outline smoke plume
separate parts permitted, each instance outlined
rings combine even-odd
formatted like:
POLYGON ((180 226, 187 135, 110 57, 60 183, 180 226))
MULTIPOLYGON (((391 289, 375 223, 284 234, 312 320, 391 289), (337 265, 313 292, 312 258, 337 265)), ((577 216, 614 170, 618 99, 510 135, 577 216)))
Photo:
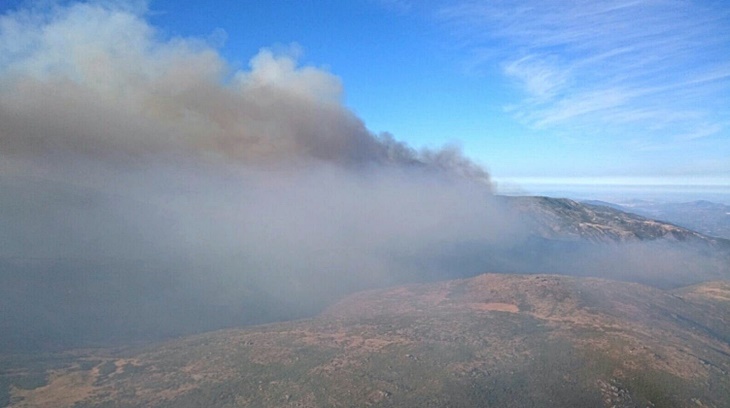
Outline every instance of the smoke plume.
POLYGON ((77 3, 47 10, 18 10, 0 18, 0 204, 0 251, 3 287, 3 344, 71 345, 178 334, 205 329, 307 315, 348 291, 412 280, 428 274, 419 259, 442 252, 444 243, 496 241, 509 226, 493 214, 488 173, 453 148, 419 151, 387 134, 375 135, 343 104, 341 80, 321 68, 297 65, 296 51, 277 53, 263 48, 244 70, 234 70, 213 47, 198 39, 165 38, 146 22, 144 8, 107 3, 77 3))

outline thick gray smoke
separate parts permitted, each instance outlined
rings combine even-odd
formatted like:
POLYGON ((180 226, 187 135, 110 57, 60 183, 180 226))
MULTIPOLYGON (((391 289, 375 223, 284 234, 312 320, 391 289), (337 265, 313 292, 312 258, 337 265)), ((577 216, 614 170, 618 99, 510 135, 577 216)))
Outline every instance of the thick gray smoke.
MULTIPOLYGON (((197 39, 164 39, 145 21, 143 9, 104 4, 78 4, 41 11, 16 11, 0 17, 0 340, 0 349, 23 347, 64 347, 156 338, 230 326, 307 316, 350 291, 405 282, 468 276, 488 271, 572 273, 565 266, 603 273, 608 267, 591 266, 591 252, 582 252, 568 263, 566 254, 529 244, 524 228, 492 198, 488 174, 456 149, 416 150, 386 134, 374 135, 341 102, 342 85, 336 77, 316 67, 298 67, 295 56, 263 49, 251 60, 248 70, 234 71, 211 46, 197 39)), ((607 251, 600 255, 613 272, 627 264, 607 251)))
POLYGON ((341 102, 342 85, 336 77, 316 67, 298 67, 295 56, 263 49, 253 57, 247 70, 233 71, 215 50, 197 39, 162 39, 145 20, 143 11, 106 4, 75 4, 42 12, 16 11, 0 19, 0 246, 4 344, 72 345, 184 333, 223 326, 295 317, 310 313, 349 291, 438 275, 420 262, 426 254, 436 256, 451 244, 461 242, 494 242, 507 234, 508 222, 492 213, 488 173, 452 148, 417 151, 387 134, 374 135, 341 102))

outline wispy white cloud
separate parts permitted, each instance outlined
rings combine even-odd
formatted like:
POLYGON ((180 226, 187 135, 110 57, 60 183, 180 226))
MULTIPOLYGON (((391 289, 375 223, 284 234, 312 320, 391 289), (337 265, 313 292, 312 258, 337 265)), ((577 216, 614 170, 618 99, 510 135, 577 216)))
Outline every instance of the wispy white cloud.
MULTIPOLYGON (((608 111, 623 105, 634 97, 635 93, 629 90, 618 88, 610 88, 606 89, 598 89, 575 93, 561 98, 543 108, 529 109, 531 122, 535 127, 542 128, 562 123, 580 118, 589 115, 608 111)), ((523 104, 522 109, 526 106, 523 104)))
POLYGON ((706 124, 698 126, 689 133, 687 133, 675 136, 675 139, 680 140, 691 140, 698 139, 710 136, 716 134, 720 132, 724 129, 723 125, 716 123, 706 123, 706 124))
POLYGON ((538 101, 542 101, 554 98, 558 92, 566 86, 570 73, 543 59, 535 60, 533 56, 525 56, 505 64, 503 69, 505 74, 517 80, 528 93, 538 101))
POLYGON ((648 138, 664 137, 668 126, 682 128, 682 134, 698 136, 674 138, 686 141, 723 132, 717 112, 728 108, 726 95, 730 92, 730 11, 720 3, 680 0, 632 1, 628 0, 590 1, 537 1, 528 3, 508 1, 465 2, 440 8, 439 17, 450 29, 460 45, 481 55, 485 47, 491 49, 490 57, 501 62, 502 74, 514 82, 523 95, 511 103, 509 110, 515 117, 530 127, 540 129, 591 125, 601 134, 607 126, 631 126, 635 133, 645 133, 648 138))

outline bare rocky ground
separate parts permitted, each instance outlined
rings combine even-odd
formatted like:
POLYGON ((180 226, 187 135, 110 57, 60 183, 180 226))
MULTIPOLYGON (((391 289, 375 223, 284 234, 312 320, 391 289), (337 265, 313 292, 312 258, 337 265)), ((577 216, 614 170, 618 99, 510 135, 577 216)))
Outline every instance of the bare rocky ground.
POLYGON ((158 344, 126 349, 79 350, 64 353, 32 356, 7 356, 2 359, 3 402, 12 407, 247 407, 309 407, 332 406, 436 407, 720 407, 727 406, 730 388, 730 282, 711 282, 669 291, 636 284, 596 279, 543 275, 522 276, 488 274, 473 278, 368 291, 351 295, 312 319, 207 333, 158 344))

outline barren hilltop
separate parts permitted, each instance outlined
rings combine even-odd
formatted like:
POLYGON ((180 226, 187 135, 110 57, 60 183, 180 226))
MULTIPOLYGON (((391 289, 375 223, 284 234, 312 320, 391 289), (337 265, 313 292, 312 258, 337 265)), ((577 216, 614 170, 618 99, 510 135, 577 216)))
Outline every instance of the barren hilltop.
POLYGON ((351 295, 312 319, 207 333, 139 349, 79 351, 52 358, 53 368, 46 371, 41 363, 14 368, 12 359, 6 359, 4 376, 12 407, 46 406, 63 407, 233 407, 240 406, 283 407, 356 406, 411 407, 478 406, 519 407, 725 407, 730 390, 730 331, 726 322, 730 312, 730 282, 710 282, 669 292, 633 283, 548 275, 521 276, 488 274, 466 279, 366 291, 351 295))

